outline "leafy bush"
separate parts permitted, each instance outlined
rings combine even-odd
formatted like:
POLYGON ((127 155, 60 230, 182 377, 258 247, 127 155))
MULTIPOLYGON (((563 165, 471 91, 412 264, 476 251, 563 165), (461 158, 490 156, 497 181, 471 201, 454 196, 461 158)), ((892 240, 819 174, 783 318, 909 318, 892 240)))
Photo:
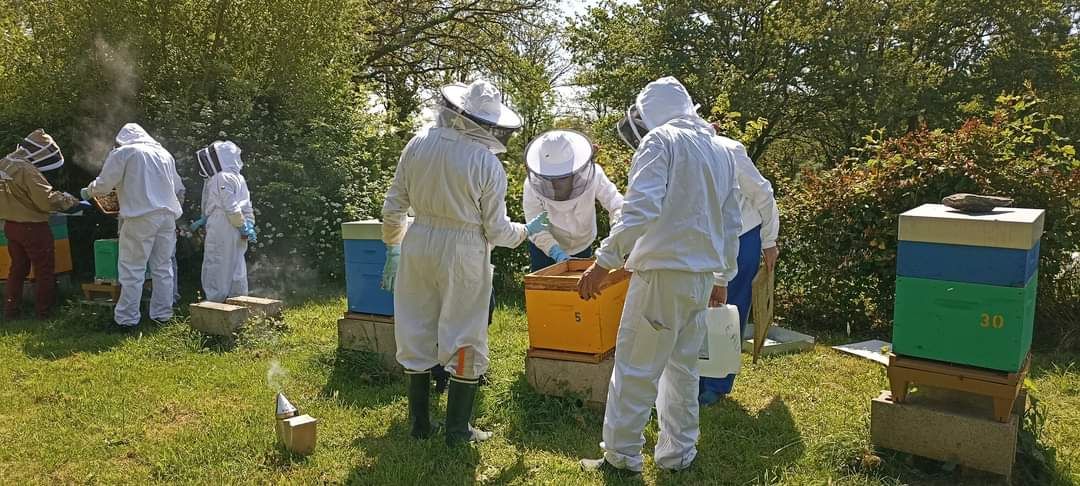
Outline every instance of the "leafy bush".
POLYGON ((785 256, 779 270, 778 301, 783 316, 799 325, 831 329, 885 332, 891 320, 894 298, 898 214, 925 203, 939 202, 943 196, 961 192, 1002 195, 1016 198, 1016 206, 1046 209, 1046 224, 1041 246, 1038 337, 1054 340, 1076 314, 1054 312, 1066 305, 1075 308, 1079 295, 1062 284, 1068 281, 1070 253, 1080 247, 1080 172, 1073 147, 1055 133, 1054 126, 1062 117, 1038 113, 1039 100, 1030 92, 1023 95, 998 97, 995 109, 988 112, 974 102, 965 109, 981 112, 954 131, 921 129, 898 138, 882 139, 878 133, 865 137, 866 145, 832 171, 804 175, 804 182, 780 202, 785 256))

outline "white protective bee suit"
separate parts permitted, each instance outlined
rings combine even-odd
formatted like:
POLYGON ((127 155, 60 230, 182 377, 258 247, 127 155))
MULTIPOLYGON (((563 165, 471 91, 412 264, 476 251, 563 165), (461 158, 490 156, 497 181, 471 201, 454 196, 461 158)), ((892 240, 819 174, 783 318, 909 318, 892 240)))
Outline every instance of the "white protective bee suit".
POLYGON ((507 181, 503 167, 492 151, 505 150, 505 146, 480 130, 470 130, 465 127, 475 125, 457 113, 440 106, 434 126, 420 131, 407 145, 400 158, 393 183, 386 196, 383 208, 383 240, 388 245, 401 245, 401 256, 394 286, 397 359, 405 369, 420 372, 442 364, 453 376, 467 380, 477 380, 488 368, 488 309, 492 288, 493 268, 489 260, 493 246, 514 248, 523 243, 528 235, 525 225, 511 222, 507 216, 505 201, 507 181), (411 207, 416 217, 405 232, 406 213, 411 207))
POLYGON ((202 209, 206 222, 206 234, 201 278, 206 300, 214 302, 223 302, 230 297, 248 295, 248 282, 245 256, 248 246, 248 240, 242 237, 241 229, 246 222, 254 224, 254 214, 249 190, 245 179, 241 172, 243 165, 240 148, 232 142, 219 142, 212 144, 200 153, 200 158, 206 158, 207 164, 202 164, 204 176, 210 176, 205 182, 202 194, 202 209))
POLYGON ((115 189, 119 200, 119 216, 123 221, 119 233, 119 278, 122 289, 114 314, 115 322, 122 326, 136 326, 141 319, 140 304, 147 268, 153 281, 153 291, 149 309, 151 318, 160 321, 171 320, 175 279, 171 260, 175 250, 176 236, 175 220, 183 214, 177 194, 183 189, 172 155, 146 132, 141 126, 132 123, 124 126, 115 138, 118 147, 109 154, 99 176, 85 190, 93 197, 104 196, 115 189))
POLYGON ((622 195, 598 164, 594 164, 592 179, 578 196, 568 200, 560 201, 545 197, 532 187, 531 178, 527 177, 524 183, 522 200, 525 219, 530 220, 546 210, 549 214, 552 229, 530 237, 530 241, 548 256, 553 257, 552 250, 557 245, 568 255, 578 254, 589 248, 597 237, 596 202, 608 211, 612 225, 618 220, 623 201, 622 195))
POLYGON ((685 469, 695 458, 698 435, 698 356, 705 334, 705 313, 713 286, 725 286, 737 271, 738 236, 741 228, 735 170, 731 154, 714 140, 714 129, 696 114, 690 95, 677 79, 666 77, 649 84, 637 97, 636 104, 649 131, 634 154, 621 219, 597 252, 597 265, 611 270, 624 265, 633 273, 618 332, 614 371, 609 386, 601 446, 606 461, 616 467, 640 472, 642 464, 643 431, 655 402, 660 431, 655 450, 656 465, 669 470, 685 469))
POLYGON ((762 249, 767 249, 776 246, 779 232, 779 213, 772 185, 761 173, 750 158, 744 145, 736 140, 721 136, 716 136, 717 141, 722 145, 727 148, 734 158, 737 180, 739 188, 738 199, 743 223, 740 232, 740 237, 760 225, 762 249))

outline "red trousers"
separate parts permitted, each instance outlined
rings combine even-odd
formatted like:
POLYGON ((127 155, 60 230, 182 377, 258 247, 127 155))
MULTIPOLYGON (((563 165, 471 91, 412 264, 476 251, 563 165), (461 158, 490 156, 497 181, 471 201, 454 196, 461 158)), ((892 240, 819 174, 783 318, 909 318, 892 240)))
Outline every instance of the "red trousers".
POLYGON ((23 223, 7 221, 4 227, 4 232, 8 242, 8 251, 11 258, 11 268, 5 285, 4 316, 8 319, 16 319, 22 296, 24 282, 30 272, 32 266, 35 272, 36 284, 36 293, 35 310, 39 318, 46 318, 55 298, 55 252, 53 236, 48 223, 23 223))

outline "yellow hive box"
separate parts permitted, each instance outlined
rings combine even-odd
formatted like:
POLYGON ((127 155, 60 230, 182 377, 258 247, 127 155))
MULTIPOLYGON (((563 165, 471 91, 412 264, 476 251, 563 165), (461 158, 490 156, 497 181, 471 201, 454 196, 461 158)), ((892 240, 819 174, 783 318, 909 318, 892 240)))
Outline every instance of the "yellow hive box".
POLYGON ((598 298, 588 301, 581 300, 577 292, 577 286, 582 274, 593 262, 584 260, 573 260, 557 264, 529 275, 524 278, 529 338, 531 348, 577 353, 598 354, 606 353, 614 348, 620 320, 629 284, 630 273, 623 270, 613 271, 603 284, 601 294, 598 298))
MULTIPOLYGON (((70 244, 69 240, 55 240, 54 271, 57 274, 72 272, 73 267, 70 244)), ((11 265, 10 255, 6 246, 0 247, 0 280, 6 280, 9 274, 11 265)), ((33 269, 29 277, 34 278, 33 269)))

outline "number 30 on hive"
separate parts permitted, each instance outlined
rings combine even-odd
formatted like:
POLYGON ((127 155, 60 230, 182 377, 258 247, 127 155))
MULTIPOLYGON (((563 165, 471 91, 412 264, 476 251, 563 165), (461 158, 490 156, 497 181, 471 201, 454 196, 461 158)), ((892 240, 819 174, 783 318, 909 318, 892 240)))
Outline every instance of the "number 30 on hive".
POLYGON ((982 313, 980 323, 981 327, 986 328, 1003 329, 1005 322, 1004 316, 999 314, 991 316, 990 314, 982 313))

